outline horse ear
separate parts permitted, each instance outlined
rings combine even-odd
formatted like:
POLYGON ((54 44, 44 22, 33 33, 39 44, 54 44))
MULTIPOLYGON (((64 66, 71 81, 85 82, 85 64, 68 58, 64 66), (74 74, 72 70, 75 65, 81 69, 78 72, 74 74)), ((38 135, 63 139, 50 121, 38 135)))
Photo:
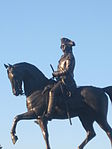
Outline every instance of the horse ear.
POLYGON ((4 63, 4 67, 7 69, 9 66, 5 64, 4 63))
POLYGON ((10 64, 8 64, 11 69, 12 65, 10 64))

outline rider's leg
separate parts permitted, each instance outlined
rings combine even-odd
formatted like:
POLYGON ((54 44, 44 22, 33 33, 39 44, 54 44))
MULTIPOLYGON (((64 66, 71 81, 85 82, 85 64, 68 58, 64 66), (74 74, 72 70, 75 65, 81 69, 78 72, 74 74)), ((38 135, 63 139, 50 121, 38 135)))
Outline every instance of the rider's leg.
POLYGON ((56 101, 55 102, 56 98, 55 100, 56 97, 60 92, 61 91, 60 86, 61 82, 60 81, 50 90, 49 95, 49 100, 47 114, 45 116, 49 119, 51 119, 52 115, 54 111, 54 108, 56 101))

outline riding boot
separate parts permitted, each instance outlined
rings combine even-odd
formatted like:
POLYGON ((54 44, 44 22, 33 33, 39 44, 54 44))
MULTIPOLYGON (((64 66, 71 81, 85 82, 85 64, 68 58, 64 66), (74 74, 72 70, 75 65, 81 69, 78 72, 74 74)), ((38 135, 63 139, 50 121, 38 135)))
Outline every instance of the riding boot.
POLYGON ((49 100, 47 114, 45 116, 48 120, 52 120, 51 119, 53 112, 54 105, 55 101, 54 100, 54 96, 52 92, 50 90, 49 95, 49 100))

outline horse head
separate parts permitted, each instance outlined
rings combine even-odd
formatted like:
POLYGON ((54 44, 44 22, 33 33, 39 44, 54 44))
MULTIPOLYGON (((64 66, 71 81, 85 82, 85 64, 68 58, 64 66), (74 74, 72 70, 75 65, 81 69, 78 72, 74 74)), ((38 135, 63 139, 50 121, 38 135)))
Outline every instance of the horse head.
POLYGON ((10 64, 6 65, 5 63, 4 65, 7 70, 8 77, 11 83, 12 89, 12 91, 15 96, 22 95, 23 95, 22 84, 22 79, 21 75, 18 71, 18 69, 14 66, 10 64))
POLYGON ((8 77, 11 83, 13 94, 17 96, 19 95, 23 95, 22 85, 22 81, 24 85, 24 90, 25 94, 27 97, 33 93, 34 91, 38 90, 43 89, 48 82, 48 80, 45 76, 38 68, 31 64, 24 62, 20 63, 18 63, 13 65, 9 64, 8 65, 4 64, 4 65, 7 70, 8 77))

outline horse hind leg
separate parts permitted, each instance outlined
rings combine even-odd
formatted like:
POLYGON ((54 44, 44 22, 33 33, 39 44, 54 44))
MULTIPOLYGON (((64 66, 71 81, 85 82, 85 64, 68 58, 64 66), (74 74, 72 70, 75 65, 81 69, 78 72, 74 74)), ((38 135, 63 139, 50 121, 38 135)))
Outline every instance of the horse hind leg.
POLYGON ((112 146, 112 129, 108 123, 107 120, 103 120, 99 121, 99 119, 97 122, 101 128, 105 131, 110 140, 111 144, 111 148, 112 146))
POLYGON ((87 133, 87 137, 86 138, 78 148, 79 149, 83 149, 86 144, 95 137, 96 134, 95 133, 93 130, 88 130, 87 133))
POLYGON ((83 149, 86 144, 96 136, 96 134, 93 127, 93 121, 89 119, 88 120, 86 116, 86 118, 84 117, 79 117, 81 122, 87 133, 87 137, 86 138, 78 148, 79 149, 83 149))

